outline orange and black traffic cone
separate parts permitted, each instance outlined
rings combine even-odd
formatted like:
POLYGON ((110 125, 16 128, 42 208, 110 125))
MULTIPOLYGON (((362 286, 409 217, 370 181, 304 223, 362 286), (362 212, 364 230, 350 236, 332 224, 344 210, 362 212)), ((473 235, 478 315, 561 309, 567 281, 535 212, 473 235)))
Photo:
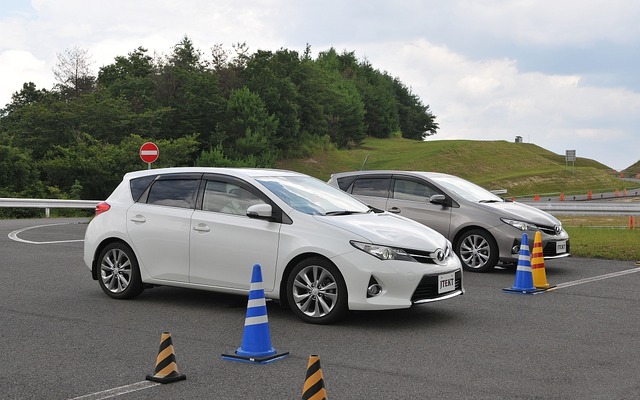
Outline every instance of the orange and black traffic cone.
POLYGON ((325 388, 322 370, 320 365, 320 361, 318 355, 310 355, 302 394, 302 400, 327 400, 327 393, 325 388))
POLYGON ((163 332, 161 338, 159 350, 156 361, 154 375, 147 375, 145 379, 161 383, 169 383, 186 379, 186 375, 178 373, 177 367, 171 335, 169 332, 163 332))
POLYGON ((533 282, 535 288, 546 290, 556 286, 551 286, 547 281, 544 262, 544 258, 542 244, 542 239, 540 231, 536 231, 534 241, 534 245, 533 250, 531 256, 531 266, 533 282))

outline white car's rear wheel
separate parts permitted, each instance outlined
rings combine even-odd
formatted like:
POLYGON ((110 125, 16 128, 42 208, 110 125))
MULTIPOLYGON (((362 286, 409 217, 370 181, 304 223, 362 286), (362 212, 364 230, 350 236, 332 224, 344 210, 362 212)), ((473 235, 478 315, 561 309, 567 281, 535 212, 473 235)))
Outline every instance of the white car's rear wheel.
POLYGON ((143 289, 138 264, 135 256, 130 248, 124 244, 120 243, 112 243, 103 249, 98 260, 98 279, 100 286, 105 293, 111 297, 119 299, 126 299, 134 297, 140 294, 143 289))

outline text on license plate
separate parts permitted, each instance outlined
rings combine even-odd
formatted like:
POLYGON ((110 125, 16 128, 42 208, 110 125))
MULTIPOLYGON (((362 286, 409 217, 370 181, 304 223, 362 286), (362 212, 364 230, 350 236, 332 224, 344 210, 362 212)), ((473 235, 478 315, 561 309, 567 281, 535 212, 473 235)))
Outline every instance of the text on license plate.
POLYGON ((566 242, 567 241, 560 241, 556 242, 556 252, 557 254, 564 253, 567 251, 566 242))
POLYGON ((438 293, 444 293, 455 290, 455 271, 450 273, 444 274, 438 276, 438 293))

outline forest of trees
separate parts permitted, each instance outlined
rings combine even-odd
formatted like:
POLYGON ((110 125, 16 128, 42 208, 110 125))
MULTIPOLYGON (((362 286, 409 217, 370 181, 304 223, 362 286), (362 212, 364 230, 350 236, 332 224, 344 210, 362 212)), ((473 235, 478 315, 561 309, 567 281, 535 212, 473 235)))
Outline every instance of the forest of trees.
POLYGON ((25 83, 0 112, 0 197, 91 199, 105 199, 120 181, 125 172, 147 168, 138 155, 139 148, 146 141, 154 141, 160 147, 160 157, 153 167, 200 166, 274 167, 277 159, 305 157, 317 149, 358 147, 367 136, 384 138, 396 135, 419 141, 437 132, 438 126, 429 108, 400 80, 376 69, 367 61, 358 60, 353 52, 338 53, 332 48, 313 59, 308 45, 303 54, 288 50, 249 52, 245 43, 235 44, 232 51, 224 51, 221 45, 214 46, 207 57, 185 36, 167 56, 151 56, 145 48, 139 47, 126 56, 116 56, 113 63, 100 68, 96 77, 91 72, 91 59, 86 50, 76 48, 60 53, 53 72, 57 82, 52 89, 38 89, 33 82, 25 83))

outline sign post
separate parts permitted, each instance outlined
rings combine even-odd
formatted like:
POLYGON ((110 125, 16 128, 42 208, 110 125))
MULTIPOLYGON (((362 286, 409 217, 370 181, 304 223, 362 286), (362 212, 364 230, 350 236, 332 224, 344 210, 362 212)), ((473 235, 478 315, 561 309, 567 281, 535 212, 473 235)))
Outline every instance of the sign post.
POLYGON ((151 142, 145 142, 141 147, 139 153, 141 159, 148 164, 148 169, 151 169, 151 164, 157 160, 159 156, 159 151, 158 147, 155 143, 151 142))
POLYGON ((568 162, 572 162, 573 166, 573 174, 575 174, 575 168, 576 154, 576 150, 566 150, 566 162, 565 160, 566 167, 568 166, 568 162))

